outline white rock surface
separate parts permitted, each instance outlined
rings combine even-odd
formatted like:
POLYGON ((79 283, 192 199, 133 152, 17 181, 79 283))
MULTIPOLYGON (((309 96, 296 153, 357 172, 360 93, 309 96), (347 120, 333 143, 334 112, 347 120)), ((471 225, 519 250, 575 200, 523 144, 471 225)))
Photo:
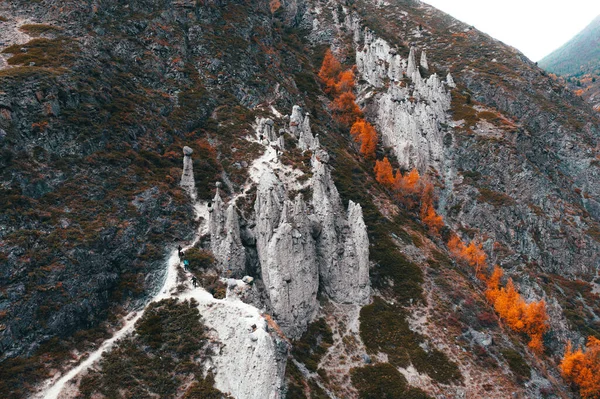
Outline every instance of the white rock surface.
POLYGON ((312 160, 313 166, 313 178, 312 182, 313 194, 312 203, 320 233, 316 238, 321 284, 329 296, 336 302, 362 304, 368 302, 370 293, 369 274, 369 241, 360 206, 350 201, 347 214, 343 208, 340 197, 331 177, 329 167, 314 156, 312 160))
POLYGON ((408 63, 406 75, 409 77, 413 76, 415 72, 418 72, 418 68, 416 63, 415 48, 411 46, 408 59, 408 63))
POLYGON ((255 307, 233 298, 217 299, 201 288, 197 288, 189 291, 181 296, 182 300, 194 298, 199 303, 198 308, 202 316, 202 321, 212 332, 211 336, 222 344, 220 350, 212 356, 215 375, 215 386, 224 393, 228 393, 237 399, 277 399, 281 397, 280 387, 282 386, 285 367, 285 343, 282 351, 278 350, 277 340, 269 333, 266 321, 255 307), (253 324, 256 328, 253 332, 253 324))
MULTIPOLYGON (((382 87, 386 78, 396 82, 401 81, 406 68, 406 63, 388 43, 380 38, 376 38, 370 30, 366 29, 362 35, 364 38, 364 43, 362 47, 358 47, 356 53, 356 61, 357 69, 362 78, 375 87, 382 87)), ((359 25, 356 25, 355 36, 361 37, 359 25)))
POLYGON ((310 118, 308 112, 304 115, 301 107, 294 105, 290 119, 289 130, 298 140, 298 147, 303 151, 315 148, 315 141, 310 124, 310 118))
POLYGON ((230 203, 226 210, 218 188, 209 214, 209 231, 211 238, 211 249, 221 271, 229 276, 240 277, 244 275, 246 259, 246 253, 242 243, 240 234, 239 217, 234 205, 230 203))
POLYGON ((193 151, 190 147, 186 146, 183 149, 184 156, 183 165, 183 171, 180 183, 180 185, 192 198, 194 200, 196 199, 197 195, 193 170, 193 162, 192 155, 193 151))
POLYGON ((264 283, 267 288, 273 311, 275 317, 284 332, 291 338, 299 338, 316 313, 318 307, 317 294, 319 283, 315 243, 310 233, 310 226, 306 212, 304 201, 299 195, 294 202, 285 201, 280 223, 268 244, 266 258, 266 263, 262 264, 262 275, 264 283))
POLYGON ((448 87, 455 88, 456 86, 456 85, 452 76, 450 72, 449 71, 446 77, 446 83, 448 87))
POLYGON ((420 63, 421 67, 422 67, 427 70, 429 69, 427 59, 426 52, 424 51, 422 51, 420 59, 420 63))
POLYGON ((275 130, 274 121, 269 118, 257 118, 257 125, 256 130, 257 136, 267 140, 270 142, 278 142, 278 137, 277 133, 275 130))
MULTIPOLYGON (((363 43, 356 43, 356 64, 360 79, 368 83, 358 88, 362 95, 375 105, 375 123, 384 145, 391 147, 403 168, 417 167, 422 173, 430 166, 438 168, 443 160, 443 133, 441 126, 448 121, 446 113, 449 109, 451 97, 436 74, 431 75, 426 81, 422 78, 416 60, 416 49, 411 47, 407 61, 402 60, 395 49, 384 40, 375 36, 371 31, 365 28, 363 43), (403 84, 398 84, 403 77, 403 70, 413 83, 407 87, 403 84), (386 78, 392 81, 382 90, 373 90, 383 88, 386 78)), ((421 54, 421 66, 428 69, 427 57, 424 50, 421 54)))

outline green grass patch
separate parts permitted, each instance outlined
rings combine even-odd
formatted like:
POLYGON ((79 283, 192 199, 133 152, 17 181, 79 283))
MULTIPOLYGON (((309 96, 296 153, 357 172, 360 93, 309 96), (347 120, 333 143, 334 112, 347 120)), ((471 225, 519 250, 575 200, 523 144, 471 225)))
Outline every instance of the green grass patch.
POLYGON ((351 369, 351 376, 352 383, 359 393, 359 399, 424 399, 431 398, 421 389, 409 387, 406 379, 394 366, 388 363, 382 363, 374 365, 351 369))
POLYGON ((3 50, 2 53, 14 55, 7 60, 9 65, 18 66, 31 66, 56 68, 70 65, 76 59, 74 54, 77 49, 77 45, 72 40, 64 38, 49 39, 43 38, 30 40, 28 43, 10 46, 3 50))
POLYGON ((89 398, 101 395, 105 397, 132 397, 141 398, 157 396, 167 398, 176 397, 179 388, 189 382, 190 378, 194 381, 185 394, 185 398, 227 398, 214 387, 211 375, 204 378, 202 363, 208 359, 203 350, 207 342, 204 325, 200 322, 200 315, 195 301, 178 302, 174 299, 167 299, 150 305, 136 324, 134 333, 121 340, 116 348, 102 356, 97 370, 93 370, 81 380, 80 397, 89 398))
POLYGON ((504 349, 500 351, 507 362, 511 371, 519 378, 529 379, 531 375, 531 370, 529 366, 525 361, 521 355, 517 351, 510 349, 504 349))
POLYGON ((462 377, 457 366, 447 358, 445 354, 435 349, 431 349, 427 352, 419 345, 425 342, 422 336, 410 330, 405 311, 400 306, 386 303, 382 298, 375 297, 373 303, 362 308, 360 314, 360 335, 369 353, 374 354, 381 352, 387 353, 390 364, 399 367, 407 367, 411 364, 420 372, 428 374, 432 379, 445 384, 461 381, 462 377))
POLYGON ((481 202, 486 202, 496 207, 500 207, 513 205, 516 202, 513 198, 503 193, 492 190, 485 188, 478 188, 480 194, 477 200, 481 202))
POLYGON ((295 358, 306 366, 311 371, 316 372, 321 359, 328 349, 333 343, 333 338, 332 333, 324 318, 321 318, 310 324, 306 332, 304 333, 299 341, 295 342, 292 350, 292 354, 295 358))
POLYGON ((21 26, 20 25, 19 29, 29 35, 35 37, 39 36, 43 34, 56 34, 62 32, 61 28, 45 24, 25 24, 21 26))

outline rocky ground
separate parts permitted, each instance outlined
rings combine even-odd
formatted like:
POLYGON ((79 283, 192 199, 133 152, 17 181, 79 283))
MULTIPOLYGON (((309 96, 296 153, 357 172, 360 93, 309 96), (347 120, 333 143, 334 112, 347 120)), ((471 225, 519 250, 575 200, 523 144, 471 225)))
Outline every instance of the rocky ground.
MULTIPOLYGON (((11 1, 0 2, 0 286, 1 391, 8 397, 26 397, 42 381, 72 367, 71 354, 94 353, 115 331, 130 332, 135 323, 129 315, 158 296, 167 270, 175 277, 169 258, 178 244, 190 245, 198 228, 194 208, 210 221, 191 252, 200 264, 214 258, 211 274, 197 271, 207 290, 190 290, 173 278, 176 297, 195 300, 208 337, 223 344, 217 358, 197 365, 214 371, 214 386, 239 398, 253 397, 247 385, 230 379, 290 351, 286 366, 266 367, 263 397, 362 397, 387 393, 402 397, 566 397, 574 395, 556 370, 566 341, 599 334, 597 286, 600 220, 597 148, 600 120, 589 105, 511 48, 418 1, 371 2, 279 1, 268 2, 137 0, 119 4, 101 1, 11 1), (357 102, 380 135, 377 159, 387 155, 396 168, 416 168, 435 185, 437 211, 448 226, 437 236, 422 223, 419 215, 375 180, 373 160, 362 157, 347 128, 332 118, 329 101, 317 76, 326 49, 331 48, 346 69, 355 66, 357 102), (498 263, 528 301, 545 299, 551 319, 543 356, 529 351, 525 338, 506 327, 483 297, 484 286, 467 266, 451 257, 445 244, 450 228, 466 242, 481 242, 491 264, 498 263), (253 277, 253 288, 238 299, 216 299, 224 290, 215 271, 225 278, 253 277), (242 362, 237 355, 260 343, 262 358, 242 362), (181 151, 185 145, 193 151, 182 172, 187 176, 182 187, 181 151), (260 328, 257 342, 246 331, 248 322, 260 328), (285 336, 291 345, 271 346, 285 336), (229 317, 239 321, 230 325, 217 321, 229 317)), ((195 367, 178 374, 179 388, 164 397, 190 397, 206 382, 195 367)), ((102 368, 93 366, 107 393, 112 389, 102 368)), ((131 343, 152 359, 156 348, 131 343)), ((203 354, 208 344, 202 340, 195 350, 203 354)))

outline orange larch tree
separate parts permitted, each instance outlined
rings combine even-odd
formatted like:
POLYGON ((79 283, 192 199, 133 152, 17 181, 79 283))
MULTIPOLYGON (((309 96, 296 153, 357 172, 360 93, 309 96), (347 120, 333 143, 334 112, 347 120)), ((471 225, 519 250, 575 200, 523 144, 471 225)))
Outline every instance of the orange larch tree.
POLYGON ((322 65, 318 74, 319 77, 322 81, 325 86, 325 93, 331 93, 335 88, 336 82, 339 74, 341 73, 342 69, 340 62, 335 58, 330 49, 328 49, 323 60, 322 65))
POLYGON ((353 92, 355 85, 355 76, 353 70, 348 70, 341 72, 337 78, 337 83, 335 83, 335 92, 339 94, 346 92, 353 92))
POLYGON ((564 378, 568 381, 578 386, 582 399, 596 399, 600 398, 600 340, 592 336, 588 338, 585 352, 581 349, 574 351, 570 342, 568 344, 563 358, 559 367, 564 378))
POLYGON ((334 99, 330 105, 334 117, 338 122, 347 126, 352 126, 357 119, 362 116, 362 113, 355 101, 356 99, 355 95, 351 92, 344 92, 339 96, 334 99))
POLYGON ((354 123, 351 128, 350 132, 356 142, 360 143, 360 153, 367 158, 373 158, 375 155, 376 146, 377 142, 377 134, 375 129, 370 123, 363 119, 359 117, 354 123))
POLYGON ((381 184, 387 187, 392 187, 394 183, 394 176, 392 167, 387 157, 383 157, 385 158, 381 161, 377 160, 374 169, 376 176, 376 180, 381 184))
POLYGON ((420 215, 422 220, 424 224, 428 226, 430 230, 436 234, 439 234, 440 230, 444 227, 443 217, 437 214, 433 205, 431 202, 423 202, 421 206, 421 210, 420 215))

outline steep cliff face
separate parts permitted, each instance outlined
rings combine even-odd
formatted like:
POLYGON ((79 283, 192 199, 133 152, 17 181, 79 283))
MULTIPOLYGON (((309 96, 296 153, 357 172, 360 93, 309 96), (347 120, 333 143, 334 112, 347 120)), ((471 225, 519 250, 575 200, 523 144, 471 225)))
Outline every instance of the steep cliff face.
POLYGON ((65 360, 99 344, 123 322, 120 316, 144 304, 167 275, 176 276, 173 296, 191 292, 188 272, 205 286, 199 310, 219 349, 213 364, 197 361, 198 375, 213 370, 217 388, 238 398, 267 397, 535 397, 572 395, 556 368, 566 341, 598 333, 598 276, 600 216, 600 176, 597 172, 598 116, 516 51, 418 1, 158 1, 100 2, 11 0, 0 4, 2 55, 0 105, 0 331, 2 374, 0 392, 11 392, 10 397, 26 397, 36 382, 69 365, 65 360), (345 68, 354 69, 356 103, 380 136, 375 158, 389 157, 395 169, 415 169, 432 183, 431 204, 447 225, 435 231, 423 219, 421 199, 401 202, 395 191, 377 182, 372 159, 361 154, 348 127, 336 120, 331 97, 317 76, 326 48, 330 48, 345 68), (450 230, 465 242, 481 242, 491 265, 498 263, 526 301, 546 299, 550 329, 544 336, 545 354, 530 351, 522 334, 511 331, 484 296, 485 284, 447 246, 450 230), (200 222, 202 235, 189 250, 189 272, 164 258, 179 245, 188 246, 200 222), (239 373, 251 376, 242 381, 231 377, 239 373), (261 387, 252 390, 253 377, 261 387))
MULTIPOLYGON (((369 270, 369 241, 360 205, 350 201, 347 212, 343 207, 327 163, 329 156, 312 134, 309 114, 304 114, 301 107, 295 105, 289 118, 289 127, 281 129, 281 135, 276 137, 273 119, 258 119, 256 135, 265 147, 265 154, 254 162, 251 168, 256 168, 253 184, 257 185, 253 219, 245 221, 247 226, 254 226, 249 234, 254 237, 259 264, 255 266, 261 273, 260 277, 266 290, 267 306, 287 336, 298 339, 316 315, 319 305, 317 298, 319 287, 335 302, 362 304, 367 303, 370 293, 369 270), (281 159, 286 153, 280 149, 285 134, 294 139, 300 151, 315 150, 311 160, 311 177, 303 184, 297 181, 304 172, 281 164, 281 159), (308 205, 299 192, 312 189, 312 198, 308 205)), ((228 207, 227 222, 224 226, 224 204, 218 192, 214 199, 210 217, 211 247, 219 263, 227 270, 245 271, 246 262, 245 251, 240 239, 238 216, 231 201, 228 207)))

